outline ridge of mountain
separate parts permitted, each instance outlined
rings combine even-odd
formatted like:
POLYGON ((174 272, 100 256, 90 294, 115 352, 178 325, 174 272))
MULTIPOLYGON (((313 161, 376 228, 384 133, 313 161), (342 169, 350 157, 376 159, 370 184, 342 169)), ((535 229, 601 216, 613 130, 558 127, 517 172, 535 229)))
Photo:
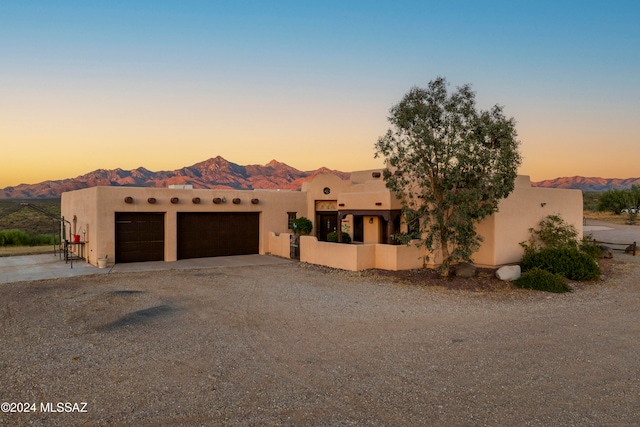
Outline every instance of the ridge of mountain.
POLYGON ((265 165, 239 165, 218 156, 201 162, 175 170, 154 172, 142 167, 131 170, 115 169, 98 169, 80 176, 59 180, 49 180, 34 184, 21 184, 0 189, 0 198, 59 198, 62 192, 97 186, 167 187, 171 185, 191 185, 197 189, 240 189, 244 190, 261 189, 277 189, 300 190, 304 181, 308 181, 317 175, 325 173, 332 173, 344 179, 349 179, 350 173, 329 169, 325 167, 309 171, 302 171, 274 159, 265 165))
POLYGON ((584 191, 596 192, 605 191, 612 189, 627 189, 634 185, 640 185, 640 178, 628 178, 624 179, 616 178, 587 177, 579 176, 573 176, 571 177, 563 177, 537 182, 532 182, 532 186, 538 187, 568 189, 576 189, 584 191))
MULTIPOLYGON (((334 170, 324 167, 309 171, 302 171, 274 159, 264 165, 239 165, 218 156, 195 164, 171 171, 162 171, 154 172, 142 167, 131 170, 115 169, 98 169, 80 176, 58 180, 49 180, 34 184, 21 184, 0 189, 0 199, 19 198, 58 198, 63 192, 96 186, 119 186, 164 187, 171 185, 191 185, 198 189, 275 189, 300 190, 304 182, 310 180, 317 175, 325 173, 333 173, 347 180, 351 173, 334 170)), ((532 182, 533 187, 569 189, 598 192, 613 189, 625 189, 635 185, 640 185, 640 178, 611 178, 572 176, 532 182)))

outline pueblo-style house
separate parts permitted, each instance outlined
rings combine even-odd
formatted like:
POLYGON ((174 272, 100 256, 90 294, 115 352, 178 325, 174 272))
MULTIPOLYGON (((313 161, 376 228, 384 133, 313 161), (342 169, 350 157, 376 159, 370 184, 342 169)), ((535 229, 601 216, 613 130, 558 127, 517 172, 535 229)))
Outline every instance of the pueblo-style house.
MULTIPOLYGON (((348 181, 332 174, 318 175, 311 181, 304 183, 301 191, 281 190, 238 190, 194 189, 187 186, 171 186, 167 188, 119 187, 94 187, 63 193, 61 201, 62 215, 71 225, 67 238, 76 253, 95 266, 100 258, 108 257, 108 264, 119 263, 157 261, 173 262, 180 259, 255 254, 268 254, 353 271, 374 268, 393 270, 418 268, 424 265, 424 248, 413 245, 395 245, 393 237, 396 232, 405 231, 401 215, 401 202, 386 187, 380 170, 354 171, 348 181), (304 216, 314 223, 311 235, 294 238, 290 221, 304 216), (326 242, 329 232, 346 229, 352 240, 351 244, 326 242)), ((477 228, 484 241, 479 251, 474 254, 473 260, 477 266, 492 267, 519 262, 524 251, 518 243, 529 238, 529 230, 549 214, 558 214, 582 233, 582 193, 578 190, 549 189, 532 187, 528 176, 518 176, 514 191, 499 204, 499 211, 482 221, 477 228)), ((432 264, 438 264, 438 257, 429 257, 432 264)))

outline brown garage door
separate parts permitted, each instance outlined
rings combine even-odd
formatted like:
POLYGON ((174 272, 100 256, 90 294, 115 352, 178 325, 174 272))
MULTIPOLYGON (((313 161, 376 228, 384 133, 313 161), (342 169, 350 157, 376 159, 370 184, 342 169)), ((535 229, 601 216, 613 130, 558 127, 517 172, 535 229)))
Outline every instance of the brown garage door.
POLYGON ((178 259, 254 254, 259 253, 259 213, 207 213, 178 213, 177 220, 177 234, 178 246, 177 255, 178 259))
POLYGON ((115 241, 116 247, 115 262, 118 263, 153 261, 160 261, 164 260, 164 213, 117 213, 115 218, 116 222, 115 241))

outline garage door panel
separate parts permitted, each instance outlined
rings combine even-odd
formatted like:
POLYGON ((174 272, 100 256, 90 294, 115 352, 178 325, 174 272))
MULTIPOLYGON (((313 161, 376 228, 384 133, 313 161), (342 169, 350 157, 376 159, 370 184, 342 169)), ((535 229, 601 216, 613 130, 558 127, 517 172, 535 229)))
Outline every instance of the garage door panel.
POLYGON ((164 260, 164 213, 138 213, 118 212, 116 215, 116 250, 115 259, 116 263, 155 261, 160 261, 164 260))
POLYGON ((178 259, 253 254, 259 253, 259 213, 208 213, 178 213, 178 259))

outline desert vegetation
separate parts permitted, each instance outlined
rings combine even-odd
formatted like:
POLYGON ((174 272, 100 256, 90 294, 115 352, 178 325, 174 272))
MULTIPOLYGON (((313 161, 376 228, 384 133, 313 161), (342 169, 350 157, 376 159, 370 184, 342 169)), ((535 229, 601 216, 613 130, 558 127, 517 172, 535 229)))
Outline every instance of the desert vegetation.
POLYGON ((15 247, 29 247, 59 244, 59 223, 41 212, 23 205, 24 203, 28 203, 55 216, 60 216, 60 199, 0 199, 0 247, 8 248, 15 247))
POLYGON ((537 229, 530 228, 530 238, 526 241, 520 243, 526 252, 520 264, 524 272, 523 276, 513 284, 518 287, 555 292, 566 292, 571 290, 565 279, 580 281, 596 279, 601 275, 601 271, 596 261, 600 250, 589 238, 578 239, 578 232, 574 226, 565 222, 559 215, 549 215, 540 222, 537 229))
POLYGON ((625 189, 614 189, 602 192, 583 192, 583 208, 585 217, 591 219, 606 221, 619 224, 628 224, 633 225, 637 224, 638 216, 640 213, 640 186, 634 184, 631 188, 625 189))

